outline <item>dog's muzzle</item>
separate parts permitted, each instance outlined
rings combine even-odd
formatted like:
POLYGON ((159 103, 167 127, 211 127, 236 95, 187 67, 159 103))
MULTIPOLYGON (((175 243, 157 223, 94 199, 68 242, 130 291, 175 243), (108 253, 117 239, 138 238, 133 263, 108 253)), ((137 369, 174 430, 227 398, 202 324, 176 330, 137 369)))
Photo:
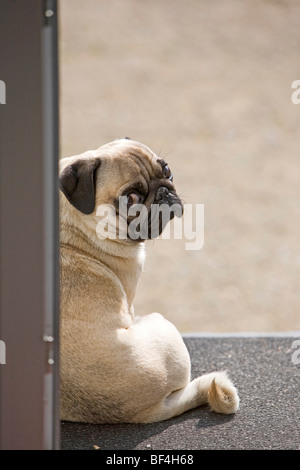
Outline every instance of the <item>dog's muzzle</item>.
POLYGON ((155 193, 155 197, 148 212, 148 216, 144 220, 140 220, 138 225, 140 230, 137 238, 135 231, 135 223, 133 227, 129 223, 128 232, 129 238, 136 241, 143 241, 156 238, 161 234, 168 222, 169 222, 175 217, 182 217, 183 213, 183 206, 182 202, 173 189, 165 186, 160 186, 155 193))
POLYGON ((161 186, 163 187, 158 188, 158 190, 157 190, 154 203, 159 203, 162 201, 167 203, 167 200, 170 193, 167 187, 161 186))
POLYGON ((171 190, 173 189, 170 189, 165 186, 161 186, 157 190, 153 204, 157 204, 160 206, 164 204, 166 204, 173 209, 174 209, 174 214, 172 218, 175 216, 180 217, 183 215, 183 206, 182 202, 176 193, 171 190))
POLYGON ((149 224, 148 239, 152 239, 157 237, 161 234, 168 222, 172 220, 175 216, 178 217, 182 217, 183 213, 183 206, 182 202, 176 193, 164 186, 160 186, 157 190, 154 201, 152 205, 151 210, 149 214, 149 224))

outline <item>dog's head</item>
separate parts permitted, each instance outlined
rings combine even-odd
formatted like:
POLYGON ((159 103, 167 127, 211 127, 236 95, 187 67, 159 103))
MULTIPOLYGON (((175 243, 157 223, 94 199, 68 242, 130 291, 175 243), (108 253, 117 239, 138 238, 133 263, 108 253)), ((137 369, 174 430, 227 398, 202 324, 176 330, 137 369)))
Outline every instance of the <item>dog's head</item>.
POLYGON ((77 156, 62 159, 60 163, 60 188, 65 197, 64 204, 69 217, 81 214, 83 220, 91 226, 96 223, 100 208, 110 208, 110 228, 116 228, 117 238, 127 242, 135 241, 141 241, 159 236, 162 232, 165 226, 175 215, 181 217, 183 210, 182 203, 175 190, 172 173, 167 163, 162 159, 157 157, 147 146, 126 138, 117 140, 105 145, 94 151, 89 151, 77 156), (113 211, 116 218, 116 223, 111 220, 113 211), (126 234, 124 235, 124 225, 126 234))

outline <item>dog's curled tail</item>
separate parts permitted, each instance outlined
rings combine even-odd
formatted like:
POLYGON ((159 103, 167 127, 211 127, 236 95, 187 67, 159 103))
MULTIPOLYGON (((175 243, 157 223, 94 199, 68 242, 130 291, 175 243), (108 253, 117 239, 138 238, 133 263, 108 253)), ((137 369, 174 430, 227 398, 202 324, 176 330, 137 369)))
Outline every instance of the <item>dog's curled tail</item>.
POLYGON ((229 414, 235 413, 239 408, 239 399, 238 395, 237 390, 225 372, 217 372, 212 380, 208 390, 208 402, 212 410, 218 413, 229 414))

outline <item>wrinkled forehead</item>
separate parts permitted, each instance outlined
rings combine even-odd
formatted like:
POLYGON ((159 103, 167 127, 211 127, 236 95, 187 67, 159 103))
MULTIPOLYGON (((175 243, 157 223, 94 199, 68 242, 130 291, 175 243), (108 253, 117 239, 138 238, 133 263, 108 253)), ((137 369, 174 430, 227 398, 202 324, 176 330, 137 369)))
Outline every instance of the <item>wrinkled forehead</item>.
POLYGON ((99 171, 101 180, 101 174, 106 173, 104 176, 113 178, 117 173, 122 175, 124 179, 131 179, 135 176, 141 176, 147 181, 156 176, 160 177, 164 161, 158 158, 154 152, 147 146, 138 142, 128 139, 119 139, 104 145, 95 150, 89 150, 81 154, 61 159, 60 162, 60 172, 67 166, 74 163, 79 159, 92 159, 101 157, 101 165, 99 171))
POLYGON ((138 157, 142 159, 148 160, 150 163, 155 165, 158 157, 155 154, 150 148, 145 145, 135 141, 128 139, 120 139, 104 145, 98 149, 100 155, 109 155, 113 158, 129 158, 133 156, 138 157))
POLYGON ((116 154, 122 152, 131 151, 135 150, 137 152, 139 151, 150 157, 148 158, 157 158, 153 151, 145 145, 141 143, 127 138, 118 139, 108 143, 100 147, 99 147, 98 151, 103 152, 111 152, 116 154))
POLYGON ((118 170, 124 177, 127 176, 132 178, 133 174, 139 175, 140 174, 147 180, 151 179, 154 176, 160 176, 161 172, 161 166, 160 161, 153 151, 152 151, 146 146, 137 142, 127 139, 120 139, 119 141, 115 141, 98 148, 99 156, 110 161, 112 169, 118 170))

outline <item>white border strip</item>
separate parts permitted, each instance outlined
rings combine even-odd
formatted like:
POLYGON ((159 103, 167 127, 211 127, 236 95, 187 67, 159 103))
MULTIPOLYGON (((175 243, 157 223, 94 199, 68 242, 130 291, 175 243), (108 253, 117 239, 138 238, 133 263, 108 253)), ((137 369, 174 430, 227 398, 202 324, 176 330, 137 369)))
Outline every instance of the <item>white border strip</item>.
POLYGON ((300 338, 300 331, 291 331, 287 332, 230 332, 226 333, 204 332, 200 332, 182 333, 182 338, 242 338, 253 338, 274 337, 281 338, 289 337, 300 338))

